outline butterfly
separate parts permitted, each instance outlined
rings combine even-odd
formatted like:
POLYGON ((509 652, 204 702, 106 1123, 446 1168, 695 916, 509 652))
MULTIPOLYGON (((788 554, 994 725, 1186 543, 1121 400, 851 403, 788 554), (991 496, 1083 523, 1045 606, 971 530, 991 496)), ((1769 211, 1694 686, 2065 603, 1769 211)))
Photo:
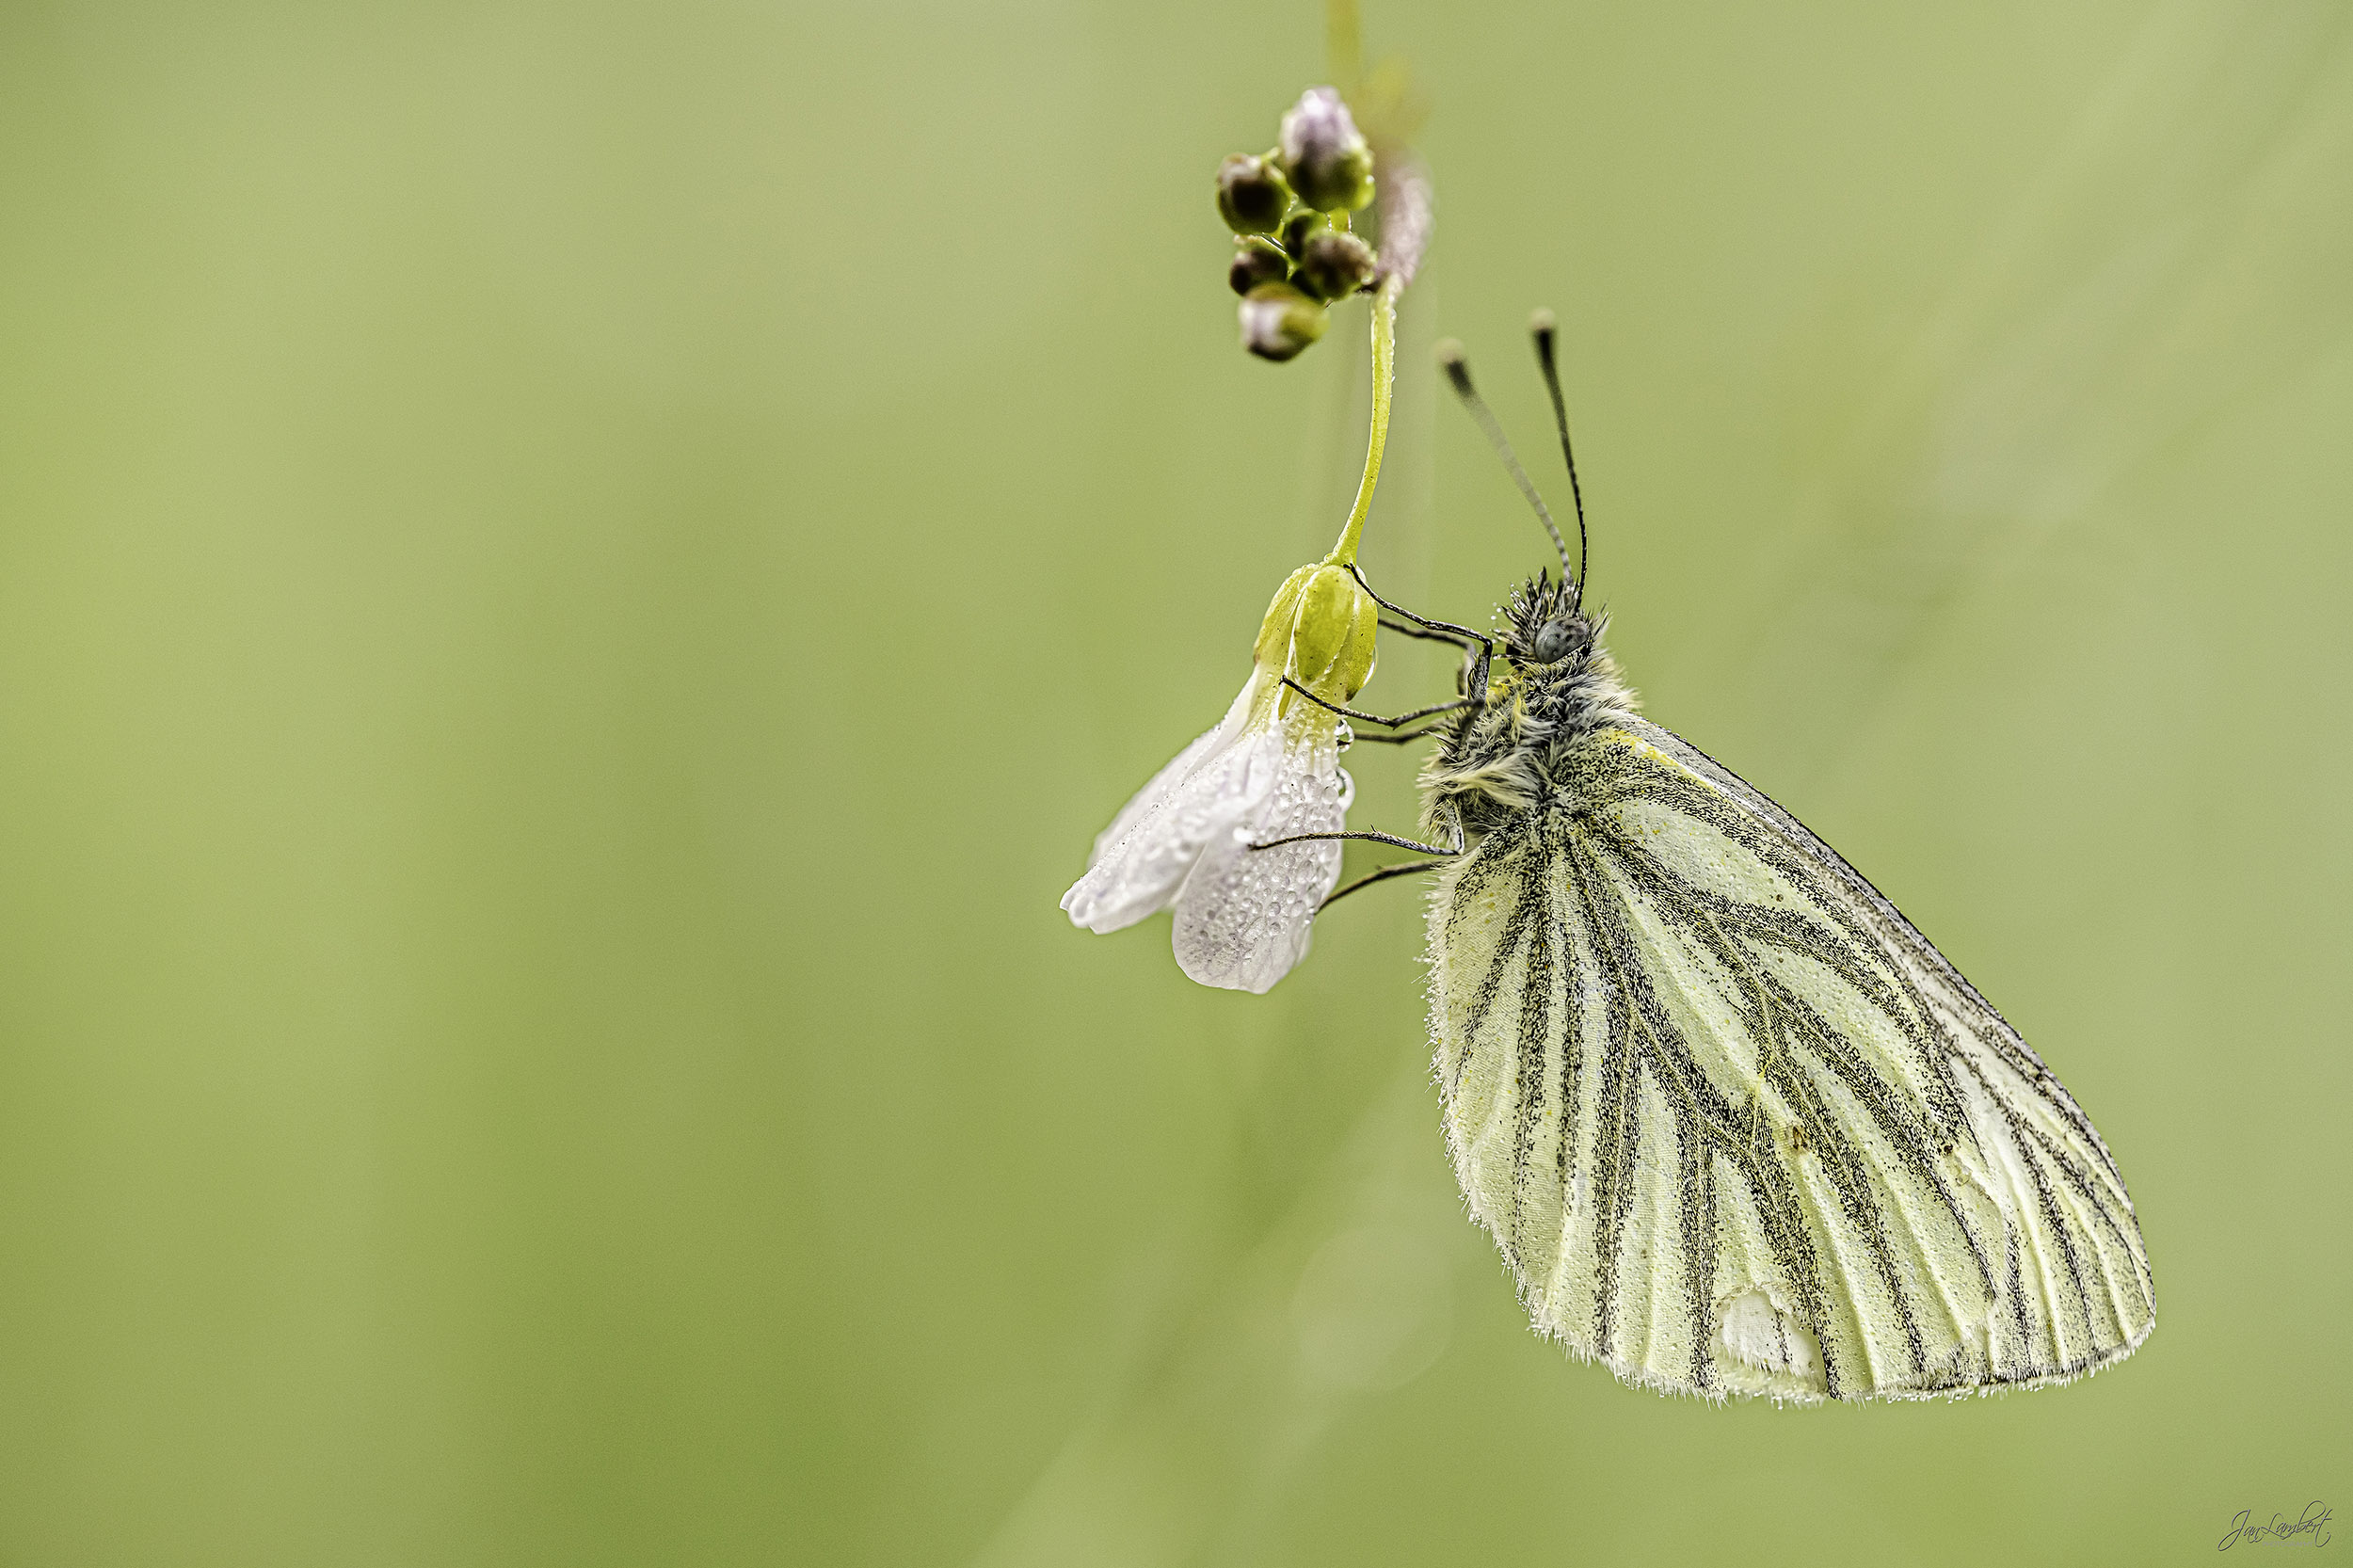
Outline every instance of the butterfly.
POLYGON ((1454 642, 1465 654, 1458 699, 1417 728, 1343 707, 1347 718, 1395 729, 1361 739, 1436 741, 1421 775, 1426 841, 1367 831, 1298 837, 1374 839, 1431 856, 1381 869, 1332 896, 1414 872, 1437 873, 1429 904, 1430 1029, 1448 1142, 1473 1216, 1493 1234, 1537 1329, 1633 1385, 1719 1400, 1737 1393, 1796 1402, 1927 1397, 2061 1384, 2129 1355, 2154 1326, 2153 1278, 2135 1211, 2116 1163, 2089 1119, 2033 1049, 1886 897, 1780 806, 1685 740, 1642 717, 1603 643, 1607 616, 1584 607, 1585 527, 1547 312, 1533 330, 1578 514, 1577 561, 1473 385, 1458 347, 1442 356, 1447 374, 1548 530, 1562 563, 1512 592, 1494 637, 1380 602, 1391 631, 1454 642))

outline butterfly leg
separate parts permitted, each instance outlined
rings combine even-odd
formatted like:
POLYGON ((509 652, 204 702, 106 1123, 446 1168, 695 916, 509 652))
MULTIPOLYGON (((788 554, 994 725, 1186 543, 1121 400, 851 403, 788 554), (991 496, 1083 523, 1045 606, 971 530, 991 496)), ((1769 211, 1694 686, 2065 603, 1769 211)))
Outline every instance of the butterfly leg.
POLYGON ((1366 581, 1359 568, 1352 562, 1347 568, 1365 592, 1383 609, 1426 629, 1426 632, 1451 633, 1451 638, 1442 637, 1435 640, 1456 640, 1461 647, 1478 646, 1492 651, 1492 641, 1482 634, 1467 628, 1420 616, 1383 599, 1366 581))
POLYGON ((1461 649, 1465 656, 1464 667, 1458 672, 1458 691, 1467 696, 1474 691, 1483 691, 1488 652, 1480 643, 1468 641, 1450 632, 1427 631, 1405 621, 1393 619, 1384 616, 1377 619, 1381 627, 1400 634, 1417 639, 1442 642, 1461 649))
POLYGON ((1264 850, 1296 842, 1354 840, 1380 842, 1431 856, 1451 857, 1462 854, 1465 846, 1461 824, 1457 821, 1452 836, 1454 840, 1451 845, 1431 844, 1372 830, 1352 830, 1300 834, 1249 845, 1252 851, 1264 850))
POLYGON ((1318 914, 1341 899, 1360 889, 1388 879, 1438 869, 1451 863, 1449 858, 1400 863, 1379 869, 1356 879, 1329 895, 1319 907, 1318 914))
POLYGON ((1491 638, 1466 628, 1423 616, 1385 600, 1369 585, 1357 565, 1351 563, 1347 568, 1362 589, 1382 608, 1428 630, 1424 632, 1408 634, 1428 636, 1433 633, 1449 633, 1433 640, 1452 640, 1465 649, 1470 660, 1462 675, 1463 695, 1474 701, 1482 700, 1495 648, 1491 638))
POLYGON ((1437 732, 1443 726, 1432 725, 1390 734, 1376 734, 1370 733, 1352 734, 1354 741, 1383 744, 1406 744, 1437 732))
POLYGON ((1449 632, 1429 631, 1401 620, 1393 620, 1384 616, 1377 620, 1381 627, 1412 638, 1444 642, 1466 651, 1476 645, 1449 632))
POLYGON ((1318 913, 1338 899, 1375 883, 1445 866, 1464 852, 1465 837, 1459 816, 1452 823, 1451 846, 1428 844, 1375 831, 1348 831, 1297 835, 1249 846, 1252 850, 1267 849, 1292 842, 1354 839, 1382 842, 1433 856, 1432 859, 1380 868, 1329 895, 1318 908, 1318 913))
POLYGON ((1436 714, 1458 710, 1470 704, 1468 698, 1459 698, 1416 710, 1393 718, 1382 717, 1327 701, 1286 675, 1282 680, 1284 685, 1319 705, 1352 720, 1375 724, 1393 728, 1436 714))

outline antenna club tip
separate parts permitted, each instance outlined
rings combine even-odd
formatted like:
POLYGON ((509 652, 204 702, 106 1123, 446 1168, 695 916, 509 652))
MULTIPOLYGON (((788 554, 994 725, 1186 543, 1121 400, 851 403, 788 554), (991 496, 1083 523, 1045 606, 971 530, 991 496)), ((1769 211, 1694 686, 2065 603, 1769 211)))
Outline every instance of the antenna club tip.
POLYGON ((1530 330, 1532 334, 1541 338, 1548 338, 1558 330, 1558 320, 1554 312, 1547 308, 1538 308, 1532 313, 1530 320, 1530 330))
POLYGON ((1449 338, 1437 343, 1433 352, 1436 364, 1462 395, 1470 395, 1471 384, 1465 347, 1459 340, 1449 338))

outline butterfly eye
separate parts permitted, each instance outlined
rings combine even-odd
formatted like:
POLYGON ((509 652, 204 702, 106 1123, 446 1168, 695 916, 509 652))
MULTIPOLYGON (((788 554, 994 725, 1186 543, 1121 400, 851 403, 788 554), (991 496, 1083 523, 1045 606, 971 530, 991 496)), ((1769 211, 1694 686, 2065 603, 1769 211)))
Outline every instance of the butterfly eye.
POLYGON ((1567 619, 1556 619, 1546 623, 1540 629, 1533 642, 1533 661, 1539 664, 1556 663, 1568 654, 1577 640, 1575 625, 1567 619))

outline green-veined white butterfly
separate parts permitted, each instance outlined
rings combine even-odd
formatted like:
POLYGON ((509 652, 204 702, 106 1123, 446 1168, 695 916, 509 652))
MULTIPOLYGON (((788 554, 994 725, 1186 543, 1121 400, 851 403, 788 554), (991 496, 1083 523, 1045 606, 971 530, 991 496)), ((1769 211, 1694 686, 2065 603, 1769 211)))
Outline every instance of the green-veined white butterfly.
MULTIPOLYGON (((1449 1141, 1471 1211, 1496 1237, 1537 1328, 1635 1385, 1717 1398, 1738 1392, 1797 1401, 1929 1396, 2062 1383, 2128 1355, 2154 1326, 2152 1278, 2130 1197, 2103 1141, 2064 1087, 1993 1007, 1861 874, 1773 802, 1673 733, 1641 718, 1601 642, 1606 619, 1582 608, 1584 518, 1577 564, 1454 353, 1446 368, 1561 549, 1562 580, 1542 573, 1510 596, 1498 639, 1383 606, 1466 650, 1463 699, 1433 727, 1438 747, 1422 771, 1425 844, 1373 832, 1300 836, 1371 838, 1440 856, 1377 872, 1349 888, 1418 870, 1439 873, 1430 903, 1431 1026, 1449 1141)), ((1570 449, 1546 313, 1535 332, 1565 458, 1570 449)))

